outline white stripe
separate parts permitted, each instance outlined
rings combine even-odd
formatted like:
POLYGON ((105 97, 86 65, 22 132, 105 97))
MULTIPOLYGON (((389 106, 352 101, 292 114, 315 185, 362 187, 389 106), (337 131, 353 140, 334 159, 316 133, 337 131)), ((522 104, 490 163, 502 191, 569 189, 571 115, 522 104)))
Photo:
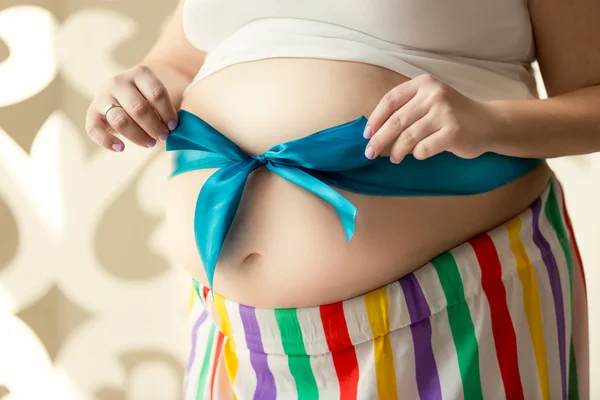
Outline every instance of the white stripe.
POLYGON ((273 310, 261 309, 256 308, 255 312, 261 333, 264 351, 268 354, 267 360, 269 368, 273 375, 277 393, 279 399, 296 398, 298 397, 295 381, 289 369, 288 357, 284 355, 284 351, 280 336, 279 330, 273 310), (269 341, 264 340, 271 337, 269 341))
POLYGON ((459 400, 464 398, 464 394, 462 380, 455 346, 449 322, 447 309, 439 312, 430 318, 433 334, 432 343, 441 385, 442 395, 443 399, 454 399, 459 400))
POLYGON ((386 289, 388 297, 388 321, 391 331, 395 330, 401 327, 408 327, 410 324, 410 317, 402 289, 399 282, 397 281, 386 286, 386 289))
POLYGON ((432 315, 447 308, 447 301, 435 268, 432 263, 427 263, 427 264, 413 273, 417 279, 421 287, 430 309, 432 315))
POLYGON ((525 310, 522 284, 517 269, 517 260, 510 246, 510 237, 507 229, 502 229, 497 231, 492 239, 497 250, 504 277, 504 285, 507 297, 507 304, 515 332, 516 337, 519 372, 525 398, 542 398, 542 395, 537 364, 530 331, 529 324, 525 310))
MULTIPOLYGON (((192 399, 191 393, 195 393, 197 390, 198 379, 197 378, 199 374, 199 362, 197 357, 199 352, 197 348, 194 353, 194 360, 190 367, 189 371, 184 378, 184 385, 185 391, 183 394, 183 400, 192 399)), ((193 323, 197 318, 197 310, 196 301, 194 301, 194 305, 190 314, 190 330, 191 334, 190 337, 194 334, 193 330, 193 323)), ((200 339, 200 332, 204 326, 200 326, 198 330, 197 335, 198 339, 200 339)), ((188 352, 188 357, 191 357, 191 352, 192 350, 190 345, 188 352)))
POLYGON ((239 305, 224 299, 224 305, 227 312, 227 316, 229 321, 230 329, 234 340, 237 346, 247 347, 245 333, 239 310, 239 305))
POLYGON ((452 252, 457 264, 465 289, 465 295, 473 322, 478 344, 479 359, 481 382, 484 398, 497 398, 505 393, 497 356, 491 322, 491 315, 488 301, 481 284, 481 273, 475 252, 469 244, 464 244, 452 252))
POLYGON ((433 264, 429 263, 424 267, 416 271, 414 274, 420 284, 432 314, 430 321, 432 328, 432 346, 435 358, 441 386, 443 399, 454 399, 458 400, 463 398, 463 390, 457 354, 451 329, 449 323, 447 309, 447 301, 437 273, 433 264))
POLYGON ((365 341, 368 341, 372 343, 372 333, 366 307, 365 301, 363 297, 359 297, 343 302, 344 315, 347 322, 348 331, 350 339, 353 344, 361 343, 365 341))
MULTIPOLYGON (((400 398, 405 399, 419 399, 419 394, 417 384, 416 375, 415 354, 412 335, 409 325, 405 327, 395 330, 389 334, 390 344, 393 352, 394 362, 394 366, 396 374, 396 387, 400 398)), ((366 397, 357 396, 361 399, 366 397)))
POLYGON ((305 350, 309 355, 320 354, 324 354, 329 352, 329 350, 324 331, 320 315, 320 309, 317 307, 311 307, 309 308, 300 308, 296 309, 296 314, 302 334, 305 350))
POLYGON ((376 372, 373 341, 368 341, 355 346, 355 349, 359 367, 359 378, 357 392, 357 399, 377 399, 377 391, 376 372))
POLYGON ((319 398, 328 399, 333 399, 340 398, 340 388, 331 353, 327 353, 320 355, 316 355, 310 356, 310 362, 313 374, 317 383, 319 398))
POLYGON ((400 285, 397 281, 388 285, 386 289, 388 297, 388 316, 389 326, 391 331, 395 330, 401 327, 408 327, 410 324, 410 318, 404 297, 404 294, 400 285))
POLYGON ((238 361, 238 367, 233 384, 236 395, 241 398, 252 398, 256 389, 257 382, 256 375, 250 360, 250 352, 247 346, 243 325, 239 311, 239 305, 226 300, 224 304, 227 311, 230 327, 235 344, 235 350, 238 361))

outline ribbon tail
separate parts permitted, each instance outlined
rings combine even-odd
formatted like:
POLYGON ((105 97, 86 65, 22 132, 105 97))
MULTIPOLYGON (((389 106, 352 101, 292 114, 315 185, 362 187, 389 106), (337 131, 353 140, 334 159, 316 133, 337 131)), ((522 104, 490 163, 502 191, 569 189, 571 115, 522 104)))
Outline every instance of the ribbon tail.
POLYGON ((206 272, 210 289, 212 290, 215 268, 225 239, 237 211, 246 182, 250 173, 260 166, 259 162, 254 159, 245 159, 222 168, 211 175, 202 188, 197 199, 194 216, 194 231, 196 243, 206 272))
POLYGON ((349 241, 355 232, 355 219, 357 212, 356 207, 348 200, 328 185, 304 171, 295 167, 280 165, 269 162, 265 165, 271 171, 285 179, 309 191, 323 199, 332 205, 336 211, 341 221, 344 230, 346 241, 349 241))

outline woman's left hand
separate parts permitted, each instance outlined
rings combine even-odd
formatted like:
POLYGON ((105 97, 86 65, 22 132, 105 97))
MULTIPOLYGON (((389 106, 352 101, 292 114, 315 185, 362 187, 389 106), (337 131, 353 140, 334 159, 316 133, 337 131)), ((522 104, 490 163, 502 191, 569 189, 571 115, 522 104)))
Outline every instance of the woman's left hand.
POLYGON ((396 87, 386 94, 369 117, 364 136, 370 140, 364 153, 367 158, 373 159, 385 152, 389 151, 391 162, 398 163, 409 153, 420 160, 430 157, 444 151, 448 151, 462 158, 474 158, 486 152, 489 147, 490 133, 497 130, 498 120, 489 104, 476 101, 467 97, 431 75, 426 74, 419 76, 396 87))

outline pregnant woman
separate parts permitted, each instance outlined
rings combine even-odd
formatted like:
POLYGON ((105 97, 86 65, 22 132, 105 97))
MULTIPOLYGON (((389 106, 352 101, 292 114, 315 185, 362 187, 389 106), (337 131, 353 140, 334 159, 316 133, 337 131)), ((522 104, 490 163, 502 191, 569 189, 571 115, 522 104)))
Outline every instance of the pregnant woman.
POLYGON ((118 75, 94 99, 87 116, 87 133, 102 147, 117 152, 125 151, 128 141, 145 148, 165 144, 175 157, 166 212, 173 259, 192 275, 196 299, 191 351, 184 388, 185 399, 557 399, 588 398, 587 314, 583 274, 560 186, 544 159, 600 151, 600 24, 600 3, 595 0, 571 2, 555 0, 301 1, 263 0, 251 1, 183 0, 164 33, 141 64, 118 75), (530 63, 538 61, 550 99, 539 100, 530 63))

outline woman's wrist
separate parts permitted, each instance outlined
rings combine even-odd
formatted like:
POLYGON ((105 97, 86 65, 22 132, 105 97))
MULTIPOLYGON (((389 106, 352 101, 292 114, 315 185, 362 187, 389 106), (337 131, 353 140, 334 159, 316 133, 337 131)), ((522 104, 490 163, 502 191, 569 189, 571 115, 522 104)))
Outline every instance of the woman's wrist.
POLYGON ((506 105, 504 101, 491 101, 483 103, 485 108, 488 122, 486 124, 486 128, 483 133, 485 137, 487 151, 502 154, 506 149, 505 142, 508 138, 507 132, 509 131, 511 122, 509 117, 507 115, 506 105))

